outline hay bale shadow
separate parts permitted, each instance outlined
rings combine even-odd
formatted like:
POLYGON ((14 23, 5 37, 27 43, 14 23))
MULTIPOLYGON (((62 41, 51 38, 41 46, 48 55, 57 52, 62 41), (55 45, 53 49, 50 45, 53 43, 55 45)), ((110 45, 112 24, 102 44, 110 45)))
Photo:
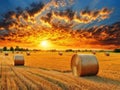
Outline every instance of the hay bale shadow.
POLYGON ((103 83, 113 84, 116 85, 120 85, 120 81, 119 80, 115 80, 110 78, 108 78, 101 76, 84 76, 86 77, 81 77, 88 80, 93 81, 97 83, 100 83, 98 82, 103 83))

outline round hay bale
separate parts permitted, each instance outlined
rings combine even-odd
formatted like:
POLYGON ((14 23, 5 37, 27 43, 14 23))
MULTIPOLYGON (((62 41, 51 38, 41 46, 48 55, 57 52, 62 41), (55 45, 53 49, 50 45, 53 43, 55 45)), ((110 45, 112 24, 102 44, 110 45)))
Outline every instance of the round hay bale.
POLYGON ((7 56, 10 54, 7 52, 5 52, 4 55, 7 56))
POLYGON ((24 65, 24 56, 21 54, 17 54, 15 55, 14 56, 14 64, 15 66, 24 65))
POLYGON ((16 51, 16 54, 20 53, 18 52, 20 51, 16 51))
POLYGON ((71 66, 72 72, 74 76, 81 76, 96 75, 98 73, 99 67, 98 61, 96 57, 94 56, 96 55, 86 54, 76 54, 72 56, 71 62, 71 66))
POLYGON ((106 57, 107 56, 110 56, 110 53, 109 52, 105 52, 106 57))
POLYGON ((97 51, 92 51, 92 55, 93 53, 95 56, 96 52, 97 51))
POLYGON ((26 52, 27 56, 31 55, 30 54, 30 52, 26 52))
POLYGON ((63 54, 62 52, 58 52, 58 53, 61 57, 63 54))

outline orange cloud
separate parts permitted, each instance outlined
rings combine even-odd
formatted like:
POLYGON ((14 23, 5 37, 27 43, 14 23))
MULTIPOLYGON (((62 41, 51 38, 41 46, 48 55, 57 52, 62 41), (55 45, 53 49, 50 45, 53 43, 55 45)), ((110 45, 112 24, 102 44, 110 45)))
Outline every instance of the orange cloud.
MULTIPOLYGON (((12 12, 5 14, 8 15, 6 19, 2 22, 0 24, 0 41, 3 43, 7 43, 9 47, 11 45, 15 45, 19 44, 21 46, 37 47, 38 44, 39 46, 40 41, 45 40, 50 40, 53 45, 53 47, 52 48, 61 46, 66 47, 74 47, 72 48, 86 47, 90 48, 95 46, 96 47, 100 47, 100 44, 103 44, 104 40, 105 40, 108 38, 109 34, 109 32, 104 32, 104 31, 100 33, 100 37, 97 36, 95 32, 99 31, 99 28, 97 27, 91 30, 90 32, 89 28, 87 31, 86 29, 78 31, 72 29, 75 27, 76 23, 79 24, 84 23, 84 24, 93 22, 94 21, 100 21, 109 18, 109 16, 112 12, 112 10, 110 10, 107 8, 103 8, 99 10, 83 10, 78 13, 77 11, 73 11, 70 9, 66 9, 65 11, 61 11, 51 10, 51 6, 53 6, 55 8, 64 7, 65 5, 73 3, 73 0, 68 0, 71 2, 67 3, 64 1, 66 0, 51 0, 51 2, 45 5, 42 3, 37 4, 31 9, 26 10, 22 11, 18 10, 18 12, 12 12)), ((112 37, 116 37, 118 35, 116 35, 112 37)), ((112 43, 110 44, 114 46, 114 44, 112 43)))

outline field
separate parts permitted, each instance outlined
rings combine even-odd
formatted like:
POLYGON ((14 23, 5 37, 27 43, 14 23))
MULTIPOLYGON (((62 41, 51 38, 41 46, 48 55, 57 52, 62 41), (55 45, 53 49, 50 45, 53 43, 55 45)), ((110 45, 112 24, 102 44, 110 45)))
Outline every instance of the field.
MULTIPOLYGON (((76 77, 72 75, 71 69, 70 66, 71 58, 74 53, 72 52, 64 52, 62 56, 58 55, 58 52, 31 52, 31 56, 27 56, 25 52, 23 52, 25 59, 25 66, 14 66, 13 54, 10 51, 8 56, 3 55, 5 54, 4 53, 0 53, 0 90, 120 90, 120 53, 110 53, 110 56, 105 56, 105 54, 101 52, 96 53, 96 56, 99 61, 99 73, 95 76, 76 77)), ((79 53, 85 54, 88 52, 81 52, 79 53)))

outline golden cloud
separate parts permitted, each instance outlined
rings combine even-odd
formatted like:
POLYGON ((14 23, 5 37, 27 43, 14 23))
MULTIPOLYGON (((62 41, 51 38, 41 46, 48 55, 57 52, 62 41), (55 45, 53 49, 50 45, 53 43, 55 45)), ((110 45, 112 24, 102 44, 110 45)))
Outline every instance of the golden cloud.
MULTIPOLYGON (((5 15, 8 15, 6 19, 2 22, 0 22, 0 35, 2 32, 2 36, 0 36, 0 41, 21 43, 26 44, 38 45, 42 40, 49 40, 55 45, 59 46, 82 47, 91 47, 94 43, 94 45, 99 46, 101 42, 97 39, 99 38, 95 38, 96 34, 95 36, 94 31, 99 28, 92 29, 91 33, 87 30, 83 30, 79 31, 75 30, 72 29, 76 26, 76 22, 78 24, 84 23, 82 24, 88 24, 93 22, 94 21, 100 21, 109 18, 109 17, 113 10, 111 10, 107 8, 103 8, 99 10, 83 10, 79 12, 71 10, 72 9, 67 9, 63 11, 56 11, 59 7, 63 7, 66 5, 73 3, 73 0, 67 0, 70 1, 69 3, 64 0, 50 0, 52 1, 46 4, 41 3, 37 4, 31 9, 26 10, 22 11, 19 9, 18 8, 18 12, 10 12, 5 15), (5 33, 1 30, 7 30, 5 33), (54 8, 52 11, 51 7, 55 7, 54 8)), ((107 38, 109 34, 105 32, 101 32, 102 38, 99 37, 102 41, 106 39, 107 38)))

